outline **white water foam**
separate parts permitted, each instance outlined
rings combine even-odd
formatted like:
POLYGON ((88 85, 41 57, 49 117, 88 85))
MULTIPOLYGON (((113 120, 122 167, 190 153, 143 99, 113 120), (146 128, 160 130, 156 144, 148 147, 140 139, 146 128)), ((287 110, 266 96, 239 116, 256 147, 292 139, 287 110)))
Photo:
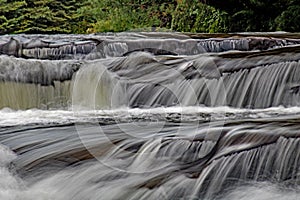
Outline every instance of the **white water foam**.
POLYGON ((16 155, 5 146, 4 146, 0 144, 0 199, 3 200, 16 199, 16 191, 20 190, 21 185, 18 183, 20 183, 18 179, 10 172, 9 173, 8 167, 9 163, 15 159, 16 155))
POLYGON ((145 109, 135 108, 125 108, 106 110, 40 110, 38 109, 22 110, 17 111, 7 108, 0 110, 0 126, 11 126, 31 124, 61 124, 83 122, 96 122, 99 120, 108 118, 117 120, 124 119, 128 120, 136 118, 145 119, 157 119, 154 117, 159 117, 159 119, 164 119, 164 118, 174 114, 178 114, 182 120, 196 121, 199 120, 222 120, 242 118, 248 118, 253 119, 283 116, 288 115, 296 115, 300 114, 300 107, 292 107, 288 108, 282 107, 273 107, 265 109, 242 109, 226 107, 166 107, 168 108, 160 107, 158 108, 145 109))
POLYGON ((256 182, 251 186, 240 187, 231 192, 223 198, 220 199, 225 200, 298 200, 300 196, 300 193, 299 188, 292 189, 288 189, 282 188, 275 184, 267 183, 260 183, 256 182))
POLYGON ((56 198, 53 198, 52 193, 48 192, 43 188, 39 188, 37 189, 33 187, 28 188, 22 179, 21 179, 16 175, 12 173, 9 169, 9 164, 18 156, 8 148, 5 146, 0 144, 0 200, 36 200, 34 199, 41 200, 53 200, 56 198))

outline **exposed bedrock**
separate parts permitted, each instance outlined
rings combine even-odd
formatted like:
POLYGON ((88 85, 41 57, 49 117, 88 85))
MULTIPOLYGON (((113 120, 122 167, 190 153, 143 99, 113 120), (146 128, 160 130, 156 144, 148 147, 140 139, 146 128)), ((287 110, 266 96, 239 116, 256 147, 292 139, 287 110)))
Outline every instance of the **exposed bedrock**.
POLYGON ((117 57, 125 55, 135 51, 146 51, 158 55, 162 54, 175 55, 194 55, 206 52, 221 52, 233 50, 247 51, 252 50, 265 50, 279 47, 292 45, 300 43, 300 39, 288 38, 280 38, 253 36, 242 37, 233 35, 223 38, 219 36, 215 38, 208 38, 203 39, 185 35, 175 34, 169 34, 155 33, 151 34, 141 33, 126 33, 122 34, 78 35, 6 35, 0 37, 0 54, 12 55, 16 57, 44 59, 49 59, 53 60, 60 59, 93 59, 109 57, 117 57))
POLYGON ((37 60, 29 60, 20 58, 16 58, 7 56, 0 56, 0 82, 8 82, 6 81, 12 82, 29 83, 45 85, 53 85, 55 81, 62 81, 71 80, 74 73, 79 69, 81 65, 80 61, 69 61, 65 60, 61 61, 37 60))

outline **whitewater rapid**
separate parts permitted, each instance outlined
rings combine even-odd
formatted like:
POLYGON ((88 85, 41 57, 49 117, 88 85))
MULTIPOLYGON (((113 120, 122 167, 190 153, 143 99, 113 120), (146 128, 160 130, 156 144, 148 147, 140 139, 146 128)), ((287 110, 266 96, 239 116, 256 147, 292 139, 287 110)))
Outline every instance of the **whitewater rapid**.
POLYGON ((119 122, 138 119, 142 121, 154 121, 165 120, 173 115, 177 117, 179 121, 199 121, 222 120, 245 118, 253 119, 290 116, 300 115, 300 107, 274 107, 263 109, 249 109, 225 107, 196 107, 190 106, 188 107, 161 107, 148 109, 134 108, 124 108, 104 110, 86 110, 79 107, 71 108, 67 110, 43 110, 37 109, 19 110, 15 110, 8 108, 4 108, 0 110, 0 126, 13 126, 33 124, 61 124, 87 122, 97 122, 100 120, 115 120, 119 122))

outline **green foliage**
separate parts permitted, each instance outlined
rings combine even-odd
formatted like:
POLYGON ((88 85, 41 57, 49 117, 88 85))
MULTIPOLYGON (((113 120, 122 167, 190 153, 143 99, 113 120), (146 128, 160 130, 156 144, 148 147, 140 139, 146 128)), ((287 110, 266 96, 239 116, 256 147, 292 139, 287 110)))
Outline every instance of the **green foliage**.
POLYGON ((227 31, 226 26, 226 13, 218 10, 210 6, 208 6, 195 0, 193 1, 183 1, 175 0, 163 1, 155 0, 157 1, 149 0, 118 0, 112 1, 104 0, 100 1, 94 0, 88 0, 87 5, 81 9, 81 14, 86 17, 86 21, 90 21, 91 23, 89 27, 87 27, 87 32, 108 32, 106 31, 114 32, 125 31, 135 29, 154 27, 171 29, 176 31, 193 32, 223 32, 227 31))
POLYGON ((227 14, 218 10, 213 7, 204 4, 197 1, 188 1, 184 0, 178 4, 175 11, 173 12, 172 29, 177 31, 190 32, 207 32, 211 33, 218 32, 226 32, 227 30, 226 24, 227 14))
POLYGON ((225 1, 219 0, 113 0, 65 0, 61 1, 55 0, 0 0, 0 34, 13 33, 81 33, 106 32, 116 32, 132 30, 153 30, 153 26, 157 30, 169 30, 185 32, 207 32, 211 33, 218 32, 263 31, 273 31, 277 30, 290 31, 300 31, 300 0, 229 0, 225 1))
POLYGON ((1 0, 0 13, 1 19, 0 29, 0 33, 70 33, 74 31, 76 25, 77 27, 76 21, 79 21, 80 17, 77 13, 77 9, 81 6, 80 1, 73 0, 69 1, 43 0, 38 1, 34 0, 12 1, 5 0, 1 0))
POLYGON ((239 30, 248 31, 257 30, 256 25, 257 27, 257 23, 255 23, 256 19, 255 12, 252 10, 242 10, 233 14, 231 18, 230 19, 230 25, 231 23, 230 30, 233 31, 241 31, 239 30))
POLYGON ((294 32, 300 31, 300 2, 295 2, 289 6, 287 10, 283 11, 276 19, 275 21, 277 26, 277 30, 283 30, 287 31, 294 32))
POLYGON ((19 23, 22 19, 22 13, 19 11, 26 6, 26 2, 24 0, 20 1, 14 1, 0 0, 0 24, 0 33, 9 33, 13 32, 14 27, 17 27, 19 23))
POLYGON ((230 17, 229 18, 228 29, 230 32, 245 31, 273 31, 277 30, 288 31, 300 31, 299 24, 300 0, 238 0, 230 0, 226 1, 214 0, 207 0, 208 4, 215 7, 228 13, 230 17))
POLYGON ((80 14, 83 16, 86 23, 86 32, 105 32, 109 31, 116 32, 148 27, 154 27, 170 29, 175 31, 190 32, 229 32, 252 31, 273 31, 277 30, 290 31, 300 31, 299 24, 300 0, 229 0, 225 1, 217 0, 170 0, 166 1, 158 0, 100 0, 88 0, 86 5, 80 10, 80 14))
POLYGON ((111 1, 105 0, 101 1, 95 0, 88 0, 86 6, 80 10, 81 14, 85 16, 85 20, 91 22, 90 26, 88 27, 87 32, 117 32, 140 28, 151 27, 163 27, 168 26, 168 18, 172 10, 173 4, 164 3, 157 1, 152 1, 148 0, 143 1, 133 0, 119 0, 111 1))

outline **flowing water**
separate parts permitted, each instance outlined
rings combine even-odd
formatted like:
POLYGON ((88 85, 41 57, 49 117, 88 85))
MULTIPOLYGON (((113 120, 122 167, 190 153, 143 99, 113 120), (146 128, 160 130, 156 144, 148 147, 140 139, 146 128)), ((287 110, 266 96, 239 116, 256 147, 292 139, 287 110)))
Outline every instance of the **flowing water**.
POLYGON ((175 33, 131 33, 91 35, 6 35, 0 38, 0 200, 23 200, 144 199, 148 199, 255 200, 279 199, 296 200, 300 195, 300 40, 298 35, 271 33, 263 35, 247 33, 235 35, 198 35, 183 35, 175 33))

